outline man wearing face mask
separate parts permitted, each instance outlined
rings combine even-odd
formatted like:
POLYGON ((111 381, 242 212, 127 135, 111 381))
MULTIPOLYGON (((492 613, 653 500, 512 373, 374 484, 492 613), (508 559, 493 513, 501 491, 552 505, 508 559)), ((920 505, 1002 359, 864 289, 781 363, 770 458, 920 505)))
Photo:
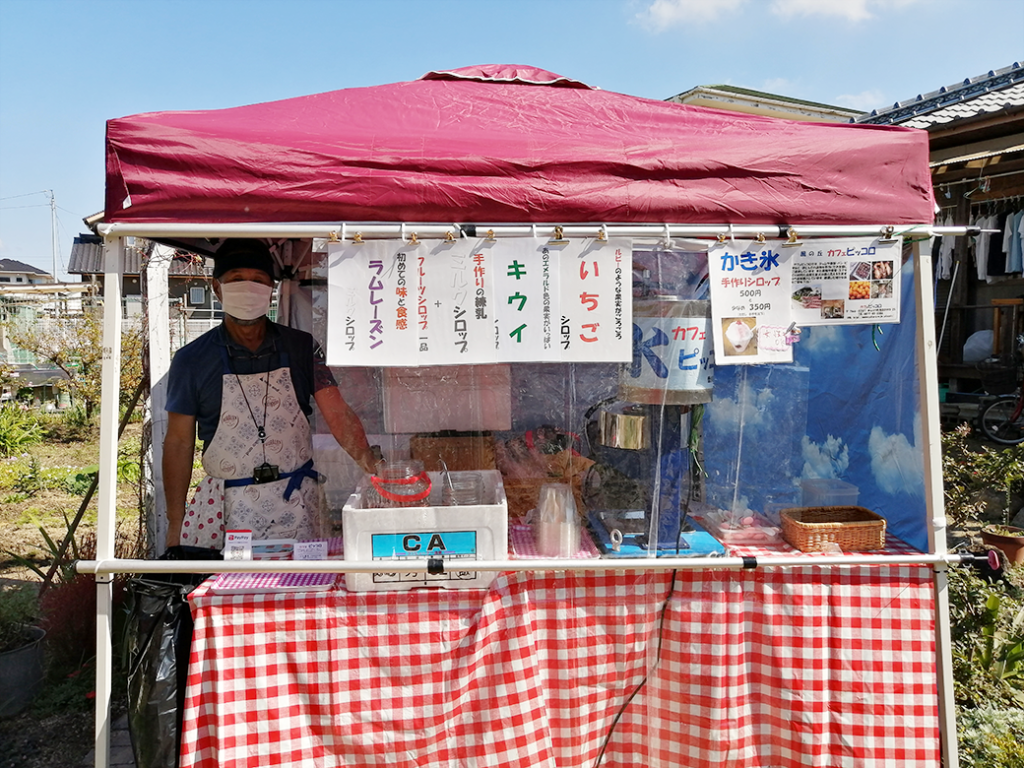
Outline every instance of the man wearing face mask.
POLYGON ((169 371, 167 398, 168 424, 162 464, 169 527, 166 545, 222 549, 225 529, 252 530, 254 540, 279 539, 309 540, 319 537, 319 484, 313 462, 310 420, 312 397, 336 440, 364 470, 372 472, 375 458, 358 417, 344 401, 318 347, 308 333, 273 323, 266 316, 273 292, 275 268, 269 248, 258 240, 227 240, 214 256, 213 288, 224 309, 223 323, 176 352, 169 371), (203 465, 206 475, 190 501, 188 497, 197 431, 203 446, 203 465))

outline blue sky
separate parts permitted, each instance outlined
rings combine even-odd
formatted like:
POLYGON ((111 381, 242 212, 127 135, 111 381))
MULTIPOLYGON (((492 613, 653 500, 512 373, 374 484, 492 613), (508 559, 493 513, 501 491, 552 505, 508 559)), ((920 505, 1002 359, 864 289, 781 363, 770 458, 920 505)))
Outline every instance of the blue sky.
POLYGON ((81 219, 102 209, 105 120, 148 111, 216 109, 338 89, 415 79, 427 71, 486 63, 510 63, 535 65, 608 90, 661 100, 696 86, 723 83, 836 105, 874 109, 1024 60, 1024 0, 504 0, 199 0, 0 0, 0 258, 12 258, 51 272, 54 264, 49 193, 57 206, 57 274, 62 280, 73 237, 84 229, 81 219))

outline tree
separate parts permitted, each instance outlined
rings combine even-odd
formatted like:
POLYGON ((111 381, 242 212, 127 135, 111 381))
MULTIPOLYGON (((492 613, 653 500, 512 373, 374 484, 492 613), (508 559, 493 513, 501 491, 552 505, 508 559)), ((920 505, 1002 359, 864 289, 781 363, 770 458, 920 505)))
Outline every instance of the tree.
MULTIPOLYGON (((84 302, 81 310, 64 311, 27 322, 19 315, 8 319, 5 324, 10 341, 19 347, 51 363, 67 375, 67 379, 55 382, 56 387, 68 392, 73 402, 81 402, 88 418, 92 416, 95 406, 101 401, 101 377, 103 353, 103 314, 102 299, 84 302)), ((144 374, 143 363, 145 323, 124 323, 122 328, 120 405, 127 405, 144 374)))

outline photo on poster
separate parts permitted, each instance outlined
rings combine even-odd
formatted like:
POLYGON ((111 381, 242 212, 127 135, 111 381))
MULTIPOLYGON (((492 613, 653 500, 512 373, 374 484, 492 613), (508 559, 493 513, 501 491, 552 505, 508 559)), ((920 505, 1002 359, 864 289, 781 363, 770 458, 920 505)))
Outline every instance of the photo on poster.
POLYGON ((793 321, 799 326, 853 324, 898 323, 900 318, 899 286, 902 246, 899 238, 888 240, 877 238, 843 238, 815 240, 793 248, 791 307, 793 321))

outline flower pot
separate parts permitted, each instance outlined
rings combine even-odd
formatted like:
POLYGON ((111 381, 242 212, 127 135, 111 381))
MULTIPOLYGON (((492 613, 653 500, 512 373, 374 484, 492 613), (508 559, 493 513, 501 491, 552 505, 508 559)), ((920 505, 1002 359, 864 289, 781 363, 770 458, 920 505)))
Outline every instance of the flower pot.
POLYGON ((981 539, 987 545, 1001 550, 1006 556, 1008 562, 1012 564, 1024 564, 1024 529, 1010 528, 1001 525, 1000 529, 1007 529, 1015 535, 1005 535, 983 528, 981 532, 981 539))
POLYGON ((20 713, 32 700, 40 689, 44 672, 42 641, 46 632, 38 627, 27 627, 28 642, 19 648, 0 654, 0 718, 12 717, 20 713))

